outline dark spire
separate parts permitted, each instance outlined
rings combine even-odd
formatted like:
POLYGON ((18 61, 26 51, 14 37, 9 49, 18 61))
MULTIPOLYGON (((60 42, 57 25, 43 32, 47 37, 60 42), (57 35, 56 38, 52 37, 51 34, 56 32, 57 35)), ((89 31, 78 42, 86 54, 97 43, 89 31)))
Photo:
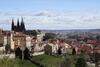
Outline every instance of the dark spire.
POLYGON ((19 19, 17 21, 17 27, 16 31, 19 32, 20 30, 19 19))
POLYGON ((23 18, 22 16, 21 22, 23 22, 24 24, 23 18))
POLYGON ((20 27, 22 32, 26 31, 25 30, 25 27, 24 22, 22 17, 21 23, 21 27, 20 27))
POLYGON ((13 32, 15 27, 14 26, 14 20, 12 18, 12 25, 11 29, 13 32))

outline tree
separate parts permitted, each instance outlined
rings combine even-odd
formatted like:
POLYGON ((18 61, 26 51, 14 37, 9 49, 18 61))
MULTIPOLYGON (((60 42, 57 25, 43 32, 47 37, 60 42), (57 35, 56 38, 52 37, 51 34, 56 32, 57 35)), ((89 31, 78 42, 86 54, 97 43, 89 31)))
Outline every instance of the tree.
POLYGON ((5 48, 6 54, 10 52, 11 50, 11 46, 8 44, 6 44, 5 48))
POLYGON ((43 41, 50 39, 52 39, 56 38, 56 34, 52 33, 46 33, 44 37, 43 36, 43 41))
POLYGON ((100 40, 100 35, 97 35, 96 38, 98 40, 100 40))
POLYGON ((79 57, 76 62, 75 67, 87 67, 86 61, 85 61, 84 57, 79 57))
POLYGON ((67 55, 66 57, 65 55, 65 60, 62 62, 61 67, 73 67, 74 65, 74 61, 72 57, 67 55))
POLYGON ((22 51, 18 46, 15 51, 15 57, 21 59, 22 59, 22 51))
POLYGON ((30 60, 31 56, 30 58, 30 52, 28 48, 26 47, 25 46, 24 55, 24 59, 26 60, 30 60))
POLYGON ((61 47, 58 49, 58 54, 61 55, 62 54, 61 47))
POLYGON ((37 37, 37 33, 38 34, 36 30, 32 30, 34 31, 32 32, 33 36, 37 37))
POLYGON ((40 34, 41 34, 41 32, 38 28, 37 33, 40 34))
POLYGON ((96 64, 97 65, 98 65, 100 58, 100 53, 96 52, 94 54, 94 61, 96 64))
POLYGON ((75 55, 76 53, 76 51, 74 47, 72 50, 72 55, 75 55))

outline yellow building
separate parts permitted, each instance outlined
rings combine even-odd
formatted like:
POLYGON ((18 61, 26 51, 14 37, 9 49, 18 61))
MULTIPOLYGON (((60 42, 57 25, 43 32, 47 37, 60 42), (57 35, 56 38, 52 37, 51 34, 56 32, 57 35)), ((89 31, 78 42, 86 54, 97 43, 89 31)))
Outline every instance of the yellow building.
POLYGON ((11 46, 12 48, 16 48, 16 46, 22 46, 22 45, 26 46, 26 38, 25 34, 18 32, 17 33, 13 33, 11 36, 12 39, 11 40, 12 45, 11 46))
POLYGON ((11 42, 10 32, 6 31, 0 30, 0 45, 4 45, 9 44, 10 46, 11 42))

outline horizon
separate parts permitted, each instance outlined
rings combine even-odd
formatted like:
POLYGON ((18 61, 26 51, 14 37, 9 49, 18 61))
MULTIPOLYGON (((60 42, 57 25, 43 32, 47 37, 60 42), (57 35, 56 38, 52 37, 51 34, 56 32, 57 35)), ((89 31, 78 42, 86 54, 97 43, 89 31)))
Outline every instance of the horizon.
POLYGON ((26 29, 38 29, 55 30, 62 30, 79 29, 100 29, 100 3, 99 5, 100 1, 98 0, 68 0, 38 0, 13 0, 15 1, 11 0, 4 0, 0 1, 0 29, 9 30, 11 29, 11 21, 13 18, 15 22, 15 24, 18 18, 21 19, 22 16, 24 19, 26 29))
MULTIPOLYGON (((26 29, 26 31, 32 30, 36 30, 45 31, 89 31, 100 30, 100 29, 26 29)), ((7 31, 11 31, 12 30, 8 30, 0 29, 1 30, 7 31)))

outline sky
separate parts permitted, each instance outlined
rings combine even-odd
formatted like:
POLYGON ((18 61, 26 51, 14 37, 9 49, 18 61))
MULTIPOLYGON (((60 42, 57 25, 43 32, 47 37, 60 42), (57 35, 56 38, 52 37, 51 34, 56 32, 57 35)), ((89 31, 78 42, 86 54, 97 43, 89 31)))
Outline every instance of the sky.
POLYGON ((20 22, 22 17, 23 17, 25 24, 26 29, 41 29, 58 30, 75 29, 100 29, 100 0, 0 0, 0 29, 9 30, 11 29, 11 22, 13 18, 15 22, 16 25, 16 23, 18 18, 19 18, 20 22))

